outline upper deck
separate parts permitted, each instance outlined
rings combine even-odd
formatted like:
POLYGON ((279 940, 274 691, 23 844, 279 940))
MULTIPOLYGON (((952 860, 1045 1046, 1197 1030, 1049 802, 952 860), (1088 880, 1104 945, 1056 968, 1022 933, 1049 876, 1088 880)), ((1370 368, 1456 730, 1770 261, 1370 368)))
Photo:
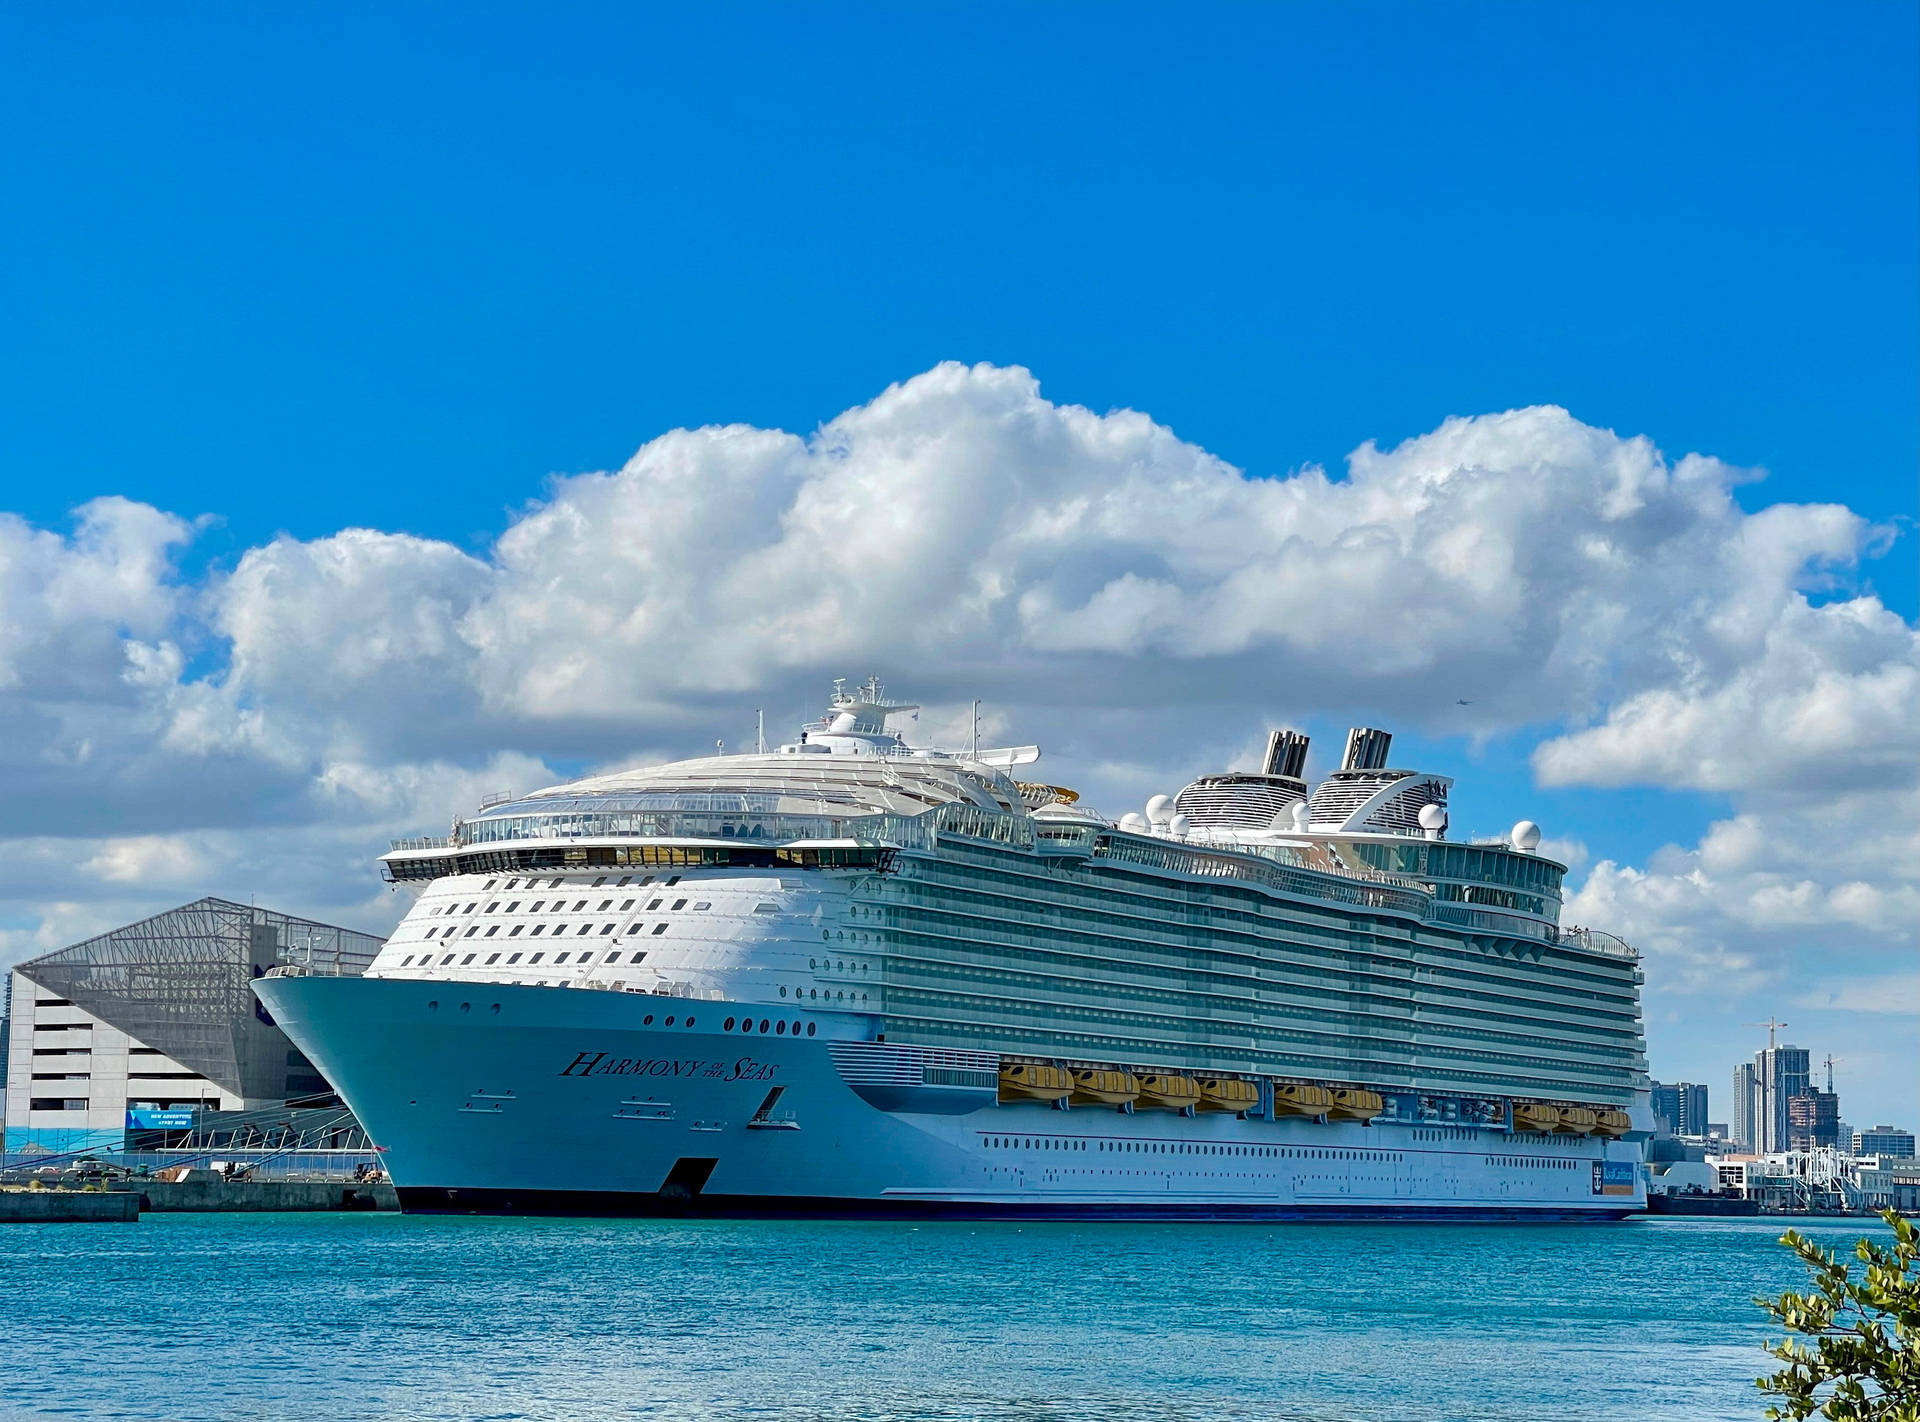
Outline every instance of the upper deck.
POLYGON ((1613 956, 1633 956, 1633 950, 1609 935, 1558 927, 1564 866, 1537 853, 1538 829, 1523 821, 1506 843, 1462 843, 1444 838, 1447 778, 1385 769, 1386 734, 1357 730, 1349 739, 1347 763, 1307 798, 1299 775, 1306 738, 1276 732, 1262 773, 1205 777, 1175 798, 1160 796, 1116 823, 1078 805, 1070 791, 1011 780, 1006 770, 1038 759, 1038 749, 950 752, 909 747, 885 725, 888 718, 917 708, 886 700, 872 682, 852 694, 839 686, 825 716, 778 750, 706 757, 584 779, 485 806, 442 839, 397 840, 382 862, 390 880, 416 882, 457 874, 655 866, 881 869, 899 852, 937 852, 943 839, 982 839, 1039 856, 1094 859, 1197 880, 1233 881, 1282 896, 1613 956))

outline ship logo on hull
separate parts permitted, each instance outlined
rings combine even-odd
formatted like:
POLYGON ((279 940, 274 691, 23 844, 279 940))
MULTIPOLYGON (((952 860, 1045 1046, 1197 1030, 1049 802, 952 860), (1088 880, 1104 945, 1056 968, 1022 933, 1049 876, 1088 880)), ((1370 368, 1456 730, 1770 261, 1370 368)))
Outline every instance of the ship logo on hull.
POLYGON ((595 1077, 612 1076, 760 1082, 772 1079, 778 1069, 774 1064, 761 1062, 749 1057, 741 1057, 731 1062, 711 1059, 637 1058, 617 1057, 606 1051, 582 1051, 556 1074, 565 1077, 595 1077))

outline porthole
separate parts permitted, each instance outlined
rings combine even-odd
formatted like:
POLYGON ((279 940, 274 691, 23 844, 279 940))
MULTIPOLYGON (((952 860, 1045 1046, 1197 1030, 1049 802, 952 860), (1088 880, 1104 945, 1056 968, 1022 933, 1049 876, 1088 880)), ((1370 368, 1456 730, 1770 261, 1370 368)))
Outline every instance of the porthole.
POLYGON ((816 1034, 817 1024, 810 1022, 807 1025, 807 1035, 811 1037, 816 1034))
POLYGON ((437 1011, 439 1004, 437 1000, 431 1000, 426 1004, 428 1011, 437 1011))
POLYGON ((684 1027, 690 1028, 695 1025, 695 1020, 691 1015, 685 1019, 684 1027))
POLYGON ((676 1017, 670 1014, 665 1020, 664 1025, 668 1027, 675 1026, 676 1017))
POLYGON ((783 985, 779 990, 780 996, 785 999, 788 995, 788 989, 783 985))
POLYGON ((770 1023, 768 1019, 762 1019, 759 1024, 758 1031, 763 1034, 768 1032, 770 1028, 770 1023))
POLYGON ((733 1030, 736 1024, 736 1019, 730 1017, 724 1020, 723 1029, 728 1031, 733 1030))
POLYGON ((801 1029, 801 1025, 797 1020, 791 1024, 790 1032, 794 1035, 799 1035, 801 1029))
POLYGON ((643 1026, 651 1025, 654 1021, 653 1015, 649 1014, 643 1017, 643 1026))
POLYGON ((775 1031, 776 1035, 784 1035, 786 1030, 786 1023, 783 1021, 775 1023, 775 1031))
POLYGON ((459 1008, 460 1012, 465 1013, 470 1012, 471 1006, 470 1002, 462 1002, 459 1008))

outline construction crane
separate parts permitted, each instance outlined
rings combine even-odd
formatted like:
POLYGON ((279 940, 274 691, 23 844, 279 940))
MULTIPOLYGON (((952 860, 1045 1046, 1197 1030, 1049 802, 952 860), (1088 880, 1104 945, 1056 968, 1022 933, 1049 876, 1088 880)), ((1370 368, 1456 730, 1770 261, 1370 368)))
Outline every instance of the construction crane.
POLYGON ((1776 1031, 1789 1025, 1787 1021, 1777 1021, 1770 1017, 1766 1022, 1742 1024, 1751 1027, 1766 1027, 1769 1031, 1769 1050, 1773 1050, 1776 1044, 1775 1039, 1776 1031))
POLYGON ((1826 1090, 1829 1095, 1834 1094, 1834 1084, 1833 1069, 1837 1061, 1842 1059, 1836 1059, 1829 1054, 1824 1060, 1823 1064, 1826 1069, 1827 1075, 1826 1090))

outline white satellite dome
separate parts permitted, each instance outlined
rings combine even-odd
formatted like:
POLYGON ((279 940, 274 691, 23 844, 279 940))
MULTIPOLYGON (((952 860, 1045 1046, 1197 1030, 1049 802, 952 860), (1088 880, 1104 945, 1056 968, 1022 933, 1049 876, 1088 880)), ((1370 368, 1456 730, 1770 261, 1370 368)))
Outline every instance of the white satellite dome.
POLYGON ((1532 852, 1540 845, 1542 832, 1538 824, 1529 820, 1522 820, 1514 825, 1510 834, 1510 842, 1513 848, 1522 852, 1532 852))
POLYGON ((1156 794, 1147 801, 1145 809, 1146 818, 1155 824, 1165 822, 1172 814, 1174 802, 1173 797, 1163 794, 1156 794))
POLYGON ((1295 799, 1288 807, 1286 812, 1294 829, 1304 831, 1310 822, 1310 809, 1307 799, 1295 799))
POLYGON ((1422 829, 1436 833, 1445 829, 1448 821, 1447 810, 1437 803, 1427 803, 1418 811, 1418 823, 1422 829))
POLYGON ((1185 813, 1175 813, 1167 820, 1167 828, 1174 836, 1183 837, 1187 834, 1190 827, 1190 819, 1185 813))
POLYGON ((1138 812, 1129 812, 1121 816, 1119 823, 1119 828, 1125 831, 1137 833, 1145 832, 1149 827, 1146 817, 1138 812))

